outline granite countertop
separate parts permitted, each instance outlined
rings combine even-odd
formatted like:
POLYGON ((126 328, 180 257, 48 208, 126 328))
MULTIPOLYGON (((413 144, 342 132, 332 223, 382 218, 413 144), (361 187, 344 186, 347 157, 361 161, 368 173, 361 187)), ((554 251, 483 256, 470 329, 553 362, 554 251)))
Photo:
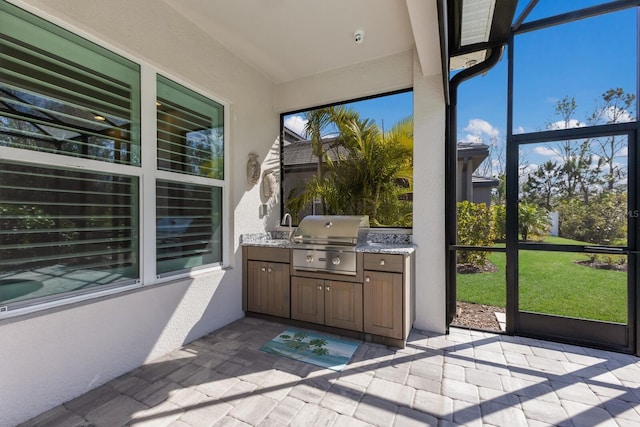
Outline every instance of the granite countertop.
MULTIPOLYGON (((417 246, 410 242, 410 236, 401 234, 402 238, 395 235, 386 235, 390 238, 383 238, 375 237, 375 240, 385 240, 383 241, 368 241, 365 243, 359 244, 355 247, 356 252, 398 254, 410 254, 414 252, 417 246)), ((292 248, 296 247, 296 243, 290 242, 282 232, 265 233, 245 234, 241 236, 241 246, 253 246, 282 248, 292 248)))

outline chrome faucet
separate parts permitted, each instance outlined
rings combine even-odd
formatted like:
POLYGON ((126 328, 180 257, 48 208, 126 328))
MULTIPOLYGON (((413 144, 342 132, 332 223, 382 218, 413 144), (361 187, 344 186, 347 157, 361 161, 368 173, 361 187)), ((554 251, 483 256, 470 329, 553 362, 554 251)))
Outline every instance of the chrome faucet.
POLYGON ((282 219, 282 224, 287 225, 287 219, 288 221, 288 240, 291 241, 292 235, 293 234, 292 219, 291 215, 289 213, 285 213, 282 219))

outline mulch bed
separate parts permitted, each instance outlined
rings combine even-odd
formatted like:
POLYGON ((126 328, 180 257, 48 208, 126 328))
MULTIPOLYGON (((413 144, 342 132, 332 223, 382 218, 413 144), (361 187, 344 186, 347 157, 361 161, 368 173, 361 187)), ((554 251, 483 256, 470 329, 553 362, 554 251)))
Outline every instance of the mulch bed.
POLYGON ((602 262, 592 262, 588 260, 583 261, 574 261, 574 263, 584 266, 592 268, 609 270, 622 271, 627 271, 627 263, 621 264, 614 264, 602 262))
POLYGON ((456 316, 451 323, 451 326, 491 331, 496 332, 501 332, 500 326, 495 316, 495 312, 505 313, 505 309, 502 307, 498 307, 480 304, 476 304, 457 301, 457 312, 456 316))

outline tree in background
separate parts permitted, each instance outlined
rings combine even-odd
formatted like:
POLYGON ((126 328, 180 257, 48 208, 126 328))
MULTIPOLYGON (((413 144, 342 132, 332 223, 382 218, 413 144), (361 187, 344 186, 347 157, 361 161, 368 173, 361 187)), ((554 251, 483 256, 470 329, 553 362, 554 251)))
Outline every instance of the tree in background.
MULTIPOLYGON (((635 99, 635 95, 627 93, 621 88, 617 88, 608 90, 601 95, 602 100, 588 119, 588 124, 593 125, 619 123, 631 121, 635 118, 632 109, 635 99)), ((627 147, 627 141, 626 136, 612 135, 598 140, 597 140, 600 149, 598 154, 600 155, 607 170, 605 180, 608 190, 613 190, 616 183, 625 176, 625 172, 614 160, 624 153, 627 147)))
POLYGON ((527 176, 527 179, 522 188, 522 200, 530 203, 537 204, 548 210, 552 209, 560 184, 560 171, 557 162, 549 160, 536 168, 536 170, 527 176))

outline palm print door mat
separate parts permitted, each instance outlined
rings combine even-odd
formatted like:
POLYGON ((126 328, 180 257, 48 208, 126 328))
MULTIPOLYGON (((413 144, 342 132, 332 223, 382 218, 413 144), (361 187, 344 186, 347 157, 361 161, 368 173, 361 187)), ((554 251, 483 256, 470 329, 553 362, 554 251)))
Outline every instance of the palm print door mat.
POLYGON ((266 352, 283 356, 337 371, 341 371, 347 364, 361 343, 360 341, 295 329, 288 329, 283 332, 264 345, 260 350, 266 352))

